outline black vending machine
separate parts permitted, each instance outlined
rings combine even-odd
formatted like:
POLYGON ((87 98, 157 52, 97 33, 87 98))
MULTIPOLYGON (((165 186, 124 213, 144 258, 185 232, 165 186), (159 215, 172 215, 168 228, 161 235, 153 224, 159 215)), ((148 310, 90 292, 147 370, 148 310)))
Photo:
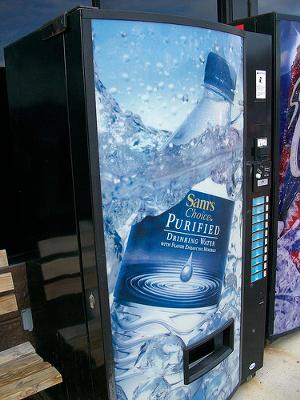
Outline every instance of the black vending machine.
POLYGON ((10 109, 18 184, 22 208, 21 222, 26 228, 24 243, 34 254, 27 262, 34 327, 39 352, 62 372, 65 385, 56 389, 55 398, 129 400, 200 400, 229 399, 240 383, 262 366, 266 289, 270 171, 270 68, 269 63, 270 37, 242 32, 232 27, 174 16, 108 11, 80 7, 60 17, 5 49, 10 109))
POLYGON ((271 203, 271 235, 270 258, 272 267, 269 272, 268 312, 267 337, 272 340, 300 328, 300 312, 299 301, 300 279, 300 261, 299 222, 300 212, 299 193, 300 189, 299 150, 299 118, 300 44, 300 21, 299 17, 272 13, 236 22, 244 29, 271 35, 272 39, 273 96, 272 101, 272 151, 273 173, 271 203))

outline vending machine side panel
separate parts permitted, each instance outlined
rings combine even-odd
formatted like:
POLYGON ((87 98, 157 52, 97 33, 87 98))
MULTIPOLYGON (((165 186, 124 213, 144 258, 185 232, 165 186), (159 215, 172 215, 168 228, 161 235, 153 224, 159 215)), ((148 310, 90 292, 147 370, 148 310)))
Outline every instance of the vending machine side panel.
POLYGON ((18 194, 15 175, 15 170, 11 160, 13 156, 12 135, 10 130, 8 104, 5 68, 0 66, 0 115, 1 133, 2 131, 1 140, 2 143, 1 147, 6 150, 2 154, 0 162, 0 178, 1 184, 4 189, 1 196, 0 205, 0 218, 1 222, 0 243, 0 249, 6 249, 8 257, 18 254, 22 249, 22 239, 21 228, 16 229, 19 218, 19 211, 17 199, 18 194))
MULTIPOLYGON (((53 363, 62 374, 63 384, 51 389, 51 395, 58 399, 81 399, 94 400, 93 385, 90 372, 90 363, 89 330, 86 323, 84 291, 86 282, 82 279, 83 273, 82 254, 89 247, 90 227, 87 218, 80 222, 80 229, 85 231, 85 235, 79 235, 77 208, 80 201, 75 195, 74 171, 73 160, 75 153, 70 135, 70 122, 68 80, 66 73, 67 35, 79 44, 75 22, 66 33, 67 19, 65 15, 61 17, 6 48, 5 52, 9 101, 14 150, 16 155, 14 159, 17 176, 21 216, 19 223, 23 225, 24 233, 24 244, 30 252, 23 257, 27 264, 27 269, 34 335, 37 352, 47 361, 53 363)), ((78 71, 72 86, 76 96, 81 96, 77 104, 82 100, 82 80, 79 59, 79 66, 69 65, 71 72, 78 71)), ((97 337, 98 343, 97 361, 101 366, 104 362, 102 342, 97 337)), ((99 382, 105 382, 105 374, 101 373, 99 382)), ((101 331, 95 326, 96 335, 101 335, 101 331)), ((81 153, 85 154, 86 143, 81 153)), ((82 110, 78 107, 78 114, 82 110)), ((90 271, 93 266, 92 259, 90 271)), ((81 48, 77 46, 79 53, 81 48)))

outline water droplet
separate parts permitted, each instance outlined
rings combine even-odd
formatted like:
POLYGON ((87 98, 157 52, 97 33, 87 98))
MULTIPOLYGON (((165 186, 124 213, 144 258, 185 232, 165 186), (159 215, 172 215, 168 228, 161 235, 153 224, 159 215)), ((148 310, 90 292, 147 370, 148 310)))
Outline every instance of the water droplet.
POLYGON ((188 282, 191 278, 193 273, 192 260, 192 254, 193 254, 192 252, 189 258, 183 267, 181 271, 180 276, 181 281, 186 282, 188 282))
POLYGON ((182 101, 183 103, 187 103, 189 100, 188 94, 184 94, 182 97, 182 101))
POLYGON ((205 59, 203 54, 202 52, 199 56, 199 60, 201 64, 204 64, 205 63, 205 59))
POLYGON ((114 94, 118 92, 117 88, 113 87, 111 87, 110 89, 109 87, 109 92, 110 94, 114 94))
POLYGON ((148 102, 150 98, 148 94, 143 94, 145 95, 141 95, 143 96, 141 97, 144 102, 148 102))
POLYGON ((187 40, 186 36, 182 35, 180 38, 180 40, 183 41, 181 42, 185 44, 187 41, 187 40))

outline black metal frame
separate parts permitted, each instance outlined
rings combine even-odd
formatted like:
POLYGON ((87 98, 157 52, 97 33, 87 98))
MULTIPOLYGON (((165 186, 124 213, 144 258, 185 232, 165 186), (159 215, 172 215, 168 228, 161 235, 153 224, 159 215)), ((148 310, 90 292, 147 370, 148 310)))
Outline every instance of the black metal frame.
MULTIPOLYGON (((100 223, 93 224, 95 216, 93 210, 93 195, 91 178, 89 164, 93 160, 89 153, 89 144, 90 142, 89 131, 87 127, 87 119, 90 114, 87 110, 87 106, 86 102, 91 97, 86 94, 85 87, 85 69, 83 53, 85 46, 82 29, 81 13, 74 10, 70 15, 66 22, 71 29, 64 35, 65 55, 66 88, 68 101, 69 125, 69 134, 70 138, 73 175, 73 182, 76 210, 77 232, 79 244, 81 269, 84 294, 86 324, 88 335, 89 359, 91 374, 90 373, 91 385, 94 391, 94 398, 97 386, 93 372, 93 366, 91 358, 91 354, 92 348, 90 334, 90 323, 96 319, 100 321, 104 320, 109 325, 110 319, 102 314, 109 299, 105 296, 98 294, 99 301, 102 303, 100 309, 97 307, 93 315, 89 316, 88 310, 89 298, 91 292, 88 289, 86 272, 90 261, 87 260, 85 250, 82 245, 82 240, 84 236, 81 225, 81 221, 88 219, 96 231, 100 223), (78 86, 81 94, 82 95, 78 96, 78 86)), ((93 247, 93 265, 95 266, 96 274, 98 273, 97 265, 101 265, 101 260, 96 259, 98 252, 98 242, 104 249, 104 241, 100 236, 97 241, 94 236, 89 246, 93 247)), ((97 287, 99 287, 102 293, 107 293, 103 289, 104 281, 98 277, 97 287)), ((106 336, 103 335, 104 343, 103 348, 111 349, 111 341, 105 340, 106 336)), ((110 376, 108 367, 112 364, 112 360, 106 360, 106 366, 107 376, 110 376)), ((111 386, 107 382, 106 393, 103 395, 107 396, 107 392, 111 386)), ((112 354, 112 350, 109 352, 105 352, 105 360, 108 354, 112 354)), ((93 291, 92 295, 97 295, 93 291)), ((99 327, 101 330, 101 322, 99 327)), ((101 332, 99 334, 101 338, 101 332)))
MULTIPOLYGON (((99 283, 99 287, 102 293, 100 299, 103 324, 102 324, 104 343, 108 383, 108 391, 112 399, 115 397, 114 369, 112 351, 112 340, 109 301, 107 294, 107 282, 106 259, 104 244, 103 219, 102 214, 98 211, 101 207, 101 190, 96 119, 94 72, 93 57, 91 34, 91 19, 115 19, 124 20, 168 23, 172 24, 183 25, 212 29, 237 35, 244 38, 244 33, 232 27, 215 23, 208 22, 173 16, 171 17, 157 14, 105 11, 89 9, 80 9, 82 20, 82 44, 83 60, 85 71, 85 87, 87 126, 89 148, 89 158, 92 174, 89 179, 90 185, 93 189, 91 194, 93 211, 95 240, 96 257, 99 283)), ((246 112, 244 115, 244 137, 246 137, 246 112)), ((245 78, 244 79, 244 96, 246 95, 245 78)), ((244 78, 245 76, 245 63, 244 65, 244 78)), ((245 208, 242 213, 245 214, 245 208)))
POLYGON ((264 334, 265 328, 266 306, 267 278, 265 277, 253 283, 251 281, 252 225, 252 199, 259 196, 269 196, 270 192, 270 184, 265 187, 258 188, 255 183, 255 168, 263 166, 270 166, 270 144, 266 153, 262 158, 258 153, 256 146, 256 138, 261 137, 266 137, 269 144, 271 141, 271 131, 270 127, 271 121, 270 113, 271 101, 270 97, 271 89, 271 67, 269 64, 271 52, 271 43, 268 36, 246 31, 245 49, 246 53, 247 83, 248 92, 244 102, 248 113, 248 117, 247 121, 248 127, 247 137, 245 145, 246 156, 245 157, 246 164, 245 183, 246 192, 245 197, 245 207, 247 211, 245 218, 245 231, 246 235, 244 243, 244 256, 243 297, 242 328, 241 336, 242 341, 241 362, 241 380, 244 381, 255 374, 257 370, 261 368, 263 364, 264 334), (266 71, 266 99, 256 99, 256 70, 262 70, 266 71))
POLYGON ((171 16, 153 13, 130 12, 124 11, 103 10, 95 8, 79 8, 83 19, 104 19, 125 20, 161 23, 192 26, 195 27, 200 27, 233 34, 239 36, 244 37, 245 33, 231 26, 218 23, 195 19, 178 16, 171 16))
POLYGON ((272 237, 270 252, 270 260, 272 264, 272 272, 270 276, 268 288, 269 292, 268 312, 267 323, 267 333, 269 338, 273 337, 275 314, 274 316, 275 298, 276 275, 277 257, 277 240, 278 218, 278 211, 279 167, 280 154, 279 143, 280 139, 279 137, 280 117, 279 113, 280 101, 280 78, 277 72, 279 71, 280 65, 280 51, 277 46, 281 43, 280 42, 278 34, 276 14, 273 14, 274 21, 273 46, 273 90, 275 90, 275 101, 273 101, 273 108, 272 112, 274 128, 273 131, 273 159, 276 162, 273 162, 272 196, 272 219, 271 223, 272 231, 271 229, 272 237))

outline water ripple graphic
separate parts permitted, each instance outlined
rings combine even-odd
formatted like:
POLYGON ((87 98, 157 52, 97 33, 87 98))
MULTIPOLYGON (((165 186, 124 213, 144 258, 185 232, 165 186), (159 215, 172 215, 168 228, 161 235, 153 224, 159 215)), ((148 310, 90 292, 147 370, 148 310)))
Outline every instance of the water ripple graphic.
POLYGON ((195 268, 192 277, 188 282, 184 282, 180 279, 180 275, 177 276, 171 268, 165 268, 162 274, 161 269, 152 268, 149 272, 149 265, 139 265, 139 271, 145 271, 147 272, 136 274, 135 272, 128 274, 125 281, 126 289, 132 298, 138 298, 140 302, 154 304, 159 301, 160 306, 166 307, 187 308, 209 307, 215 305, 218 301, 222 286, 221 280, 212 274, 199 268, 195 268))

